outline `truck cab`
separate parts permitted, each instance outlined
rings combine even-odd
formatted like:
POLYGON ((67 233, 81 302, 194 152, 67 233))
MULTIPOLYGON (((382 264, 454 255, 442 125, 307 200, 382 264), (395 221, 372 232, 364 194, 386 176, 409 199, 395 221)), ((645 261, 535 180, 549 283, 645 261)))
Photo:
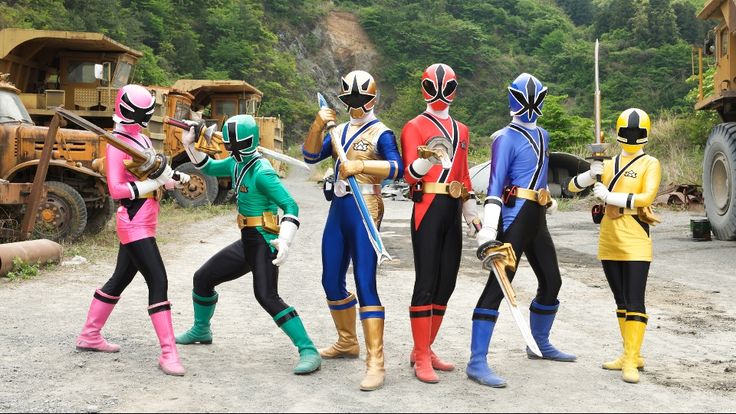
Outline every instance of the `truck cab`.
POLYGON ((118 89, 131 81, 135 63, 143 54, 100 33, 39 30, 9 28, 0 30, 0 73, 8 73, 20 92, 20 97, 36 125, 48 125, 54 113, 53 108, 61 105, 105 128, 111 128, 114 101, 118 89), (96 65, 102 68, 102 73, 97 73, 96 65))

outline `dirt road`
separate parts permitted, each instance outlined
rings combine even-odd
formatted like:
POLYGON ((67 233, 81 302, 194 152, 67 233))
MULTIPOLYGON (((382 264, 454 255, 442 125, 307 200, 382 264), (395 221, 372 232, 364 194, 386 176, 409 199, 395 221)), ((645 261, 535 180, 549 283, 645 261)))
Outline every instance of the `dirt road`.
MULTIPOLYGON (((655 256, 648 288, 649 327, 642 352, 648 362, 639 385, 624 384, 617 373, 600 370, 600 362, 618 354, 620 347, 612 298, 595 255, 597 231, 586 212, 561 212, 549 218, 563 272, 562 305, 551 338, 560 349, 579 355, 576 364, 528 360, 519 334, 503 304, 489 359, 495 370, 509 381, 507 389, 490 389, 467 380, 464 369, 469 353, 471 313, 487 278, 474 258, 475 242, 466 240, 461 272, 435 351, 458 366, 454 372, 441 374, 441 384, 430 385, 417 382, 407 362, 411 344, 408 309, 414 277, 408 226, 410 202, 389 202, 382 230, 384 240, 395 260, 380 268, 379 291, 387 312, 385 347, 387 378, 384 389, 369 393, 358 391, 364 360, 324 361, 321 371, 307 377, 290 373, 297 354, 288 340, 255 301, 249 277, 223 285, 213 325, 215 337, 213 345, 179 347, 188 374, 182 378, 164 376, 157 368, 158 345, 146 311, 146 287, 140 275, 128 288, 104 330, 106 338, 123 346, 119 354, 76 353, 73 342, 81 327, 94 289, 106 281, 113 269, 115 257, 74 268, 60 267, 29 281, 0 284, 0 411, 434 411, 732 411, 736 405, 736 302, 735 243, 689 241, 689 213, 664 212, 664 223, 654 230, 655 256)), ((295 176, 285 182, 300 204, 303 223, 288 261, 281 269, 280 290, 285 301, 297 308, 317 346, 325 346, 336 338, 320 282, 320 243, 327 205, 318 187, 295 176)), ((174 324, 177 331, 188 328, 192 317, 190 294, 192 272, 216 251, 239 237, 232 215, 223 215, 186 228, 161 228, 168 242, 161 247, 169 276, 169 295, 174 305, 174 324)), ((514 283, 521 303, 531 301, 536 287, 535 278, 524 262, 514 283)))

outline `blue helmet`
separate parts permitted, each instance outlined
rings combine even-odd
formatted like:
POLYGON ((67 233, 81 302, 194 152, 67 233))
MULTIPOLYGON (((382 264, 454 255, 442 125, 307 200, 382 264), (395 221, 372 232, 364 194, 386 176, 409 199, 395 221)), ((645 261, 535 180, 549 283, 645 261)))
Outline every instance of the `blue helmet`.
POLYGON ((542 115, 542 109, 547 90, 537 78, 527 73, 521 73, 511 84, 508 88, 509 94, 510 116, 517 116, 524 122, 532 123, 536 122, 537 118, 542 115))

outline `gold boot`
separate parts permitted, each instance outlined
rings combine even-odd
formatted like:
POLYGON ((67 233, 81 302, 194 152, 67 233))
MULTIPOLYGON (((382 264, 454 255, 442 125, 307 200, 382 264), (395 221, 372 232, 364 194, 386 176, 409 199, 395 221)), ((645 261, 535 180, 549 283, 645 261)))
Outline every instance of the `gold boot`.
MULTIPOLYGON (((621 370, 622 365, 624 357, 625 356, 621 355, 617 359, 603 363, 601 368, 608 370, 621 370)), ((617 309, 616 313, 621 335, 623 340, 625 337, 625 327, 626 309, 617 309)), ((637 369, 644 369, 644 361, 642 357, 638 357, 637 362, 637 369)))
MULTIPOLYGON (((385 376, 383 346, 384 318, 380 317, 369 317, 362 320, 363 329, 364 333, 367 351, 366 362, 366 373, 360 385, 360 389, 364 391, 370 391, 380 389, 383 385, 385 376)), ((365 317, 368 312, 374 312, 383 314, 385 308, 381 306, 369 306, 360 308, 361 316, 365 317)))
POLYGON ((356 301, 355 295, 351 293, 347 298, 337 301, 328 301, 328 305, 338 334, 338 339, 336 343, 327 348, 319 350, 320 355, 324 358, 328 359, 341 358, 358 358, 360 350, 356 332, 356 311, 355 307, 356 301))
POLYGON ((622 378, 625 382, 632 383, 639 383, 639 372, 637 368, 637 364, 648 320, 648 316, 644 313, 628 312, 625 323, 624 357, 622 365, 622 378))

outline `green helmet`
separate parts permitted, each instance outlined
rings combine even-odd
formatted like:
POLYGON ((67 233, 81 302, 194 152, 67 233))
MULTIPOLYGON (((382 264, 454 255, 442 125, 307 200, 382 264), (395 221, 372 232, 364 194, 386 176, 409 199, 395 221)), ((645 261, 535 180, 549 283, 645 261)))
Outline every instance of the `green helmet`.
POLYGON ((252 115, 237 115, 229 118, 224 122, 222 130, 223 142, 227 150, 231 152, 236 161, 241 162, 255 153, 259 144, 259 129, 252 115))

